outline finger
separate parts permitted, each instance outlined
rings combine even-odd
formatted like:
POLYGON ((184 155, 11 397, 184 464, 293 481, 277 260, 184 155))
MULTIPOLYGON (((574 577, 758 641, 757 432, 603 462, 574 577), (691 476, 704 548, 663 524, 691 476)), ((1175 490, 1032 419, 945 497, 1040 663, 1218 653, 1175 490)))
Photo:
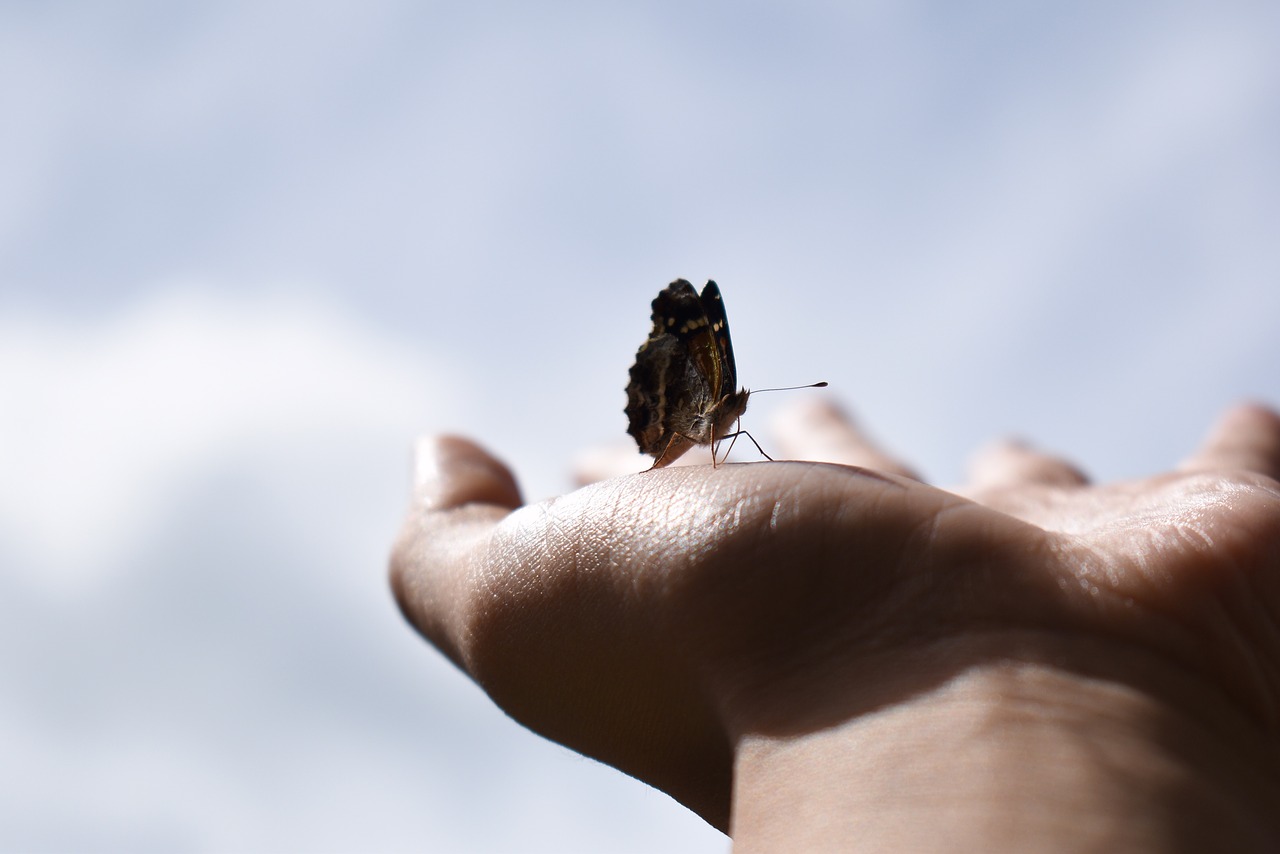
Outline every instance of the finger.
POLYGON ((448 510, 468 504, 489 504, 513 510, 523 503, 513 475, 505 465, 472 441, 456 436, 423 437, 416 443, 414 453, 414 486, 419 499, 428 510, 448 510))
POLYGON ((1220 417, 1199 449, 1178 467, 1183 471, 1210 471, 1241 470, 1259 473, 1280 480, 1280 415, 1274 409, 1260 404, 1248 403, 1231 407, 1220 417))
POLYGON ((993 443, 978 451, 969 462, 969 484, 972 489, 988 489, 1012 486, 1036 485, 1066 487, 1081 486, 1089 483, 1086 475, 1078 468, 1060 457, 1035 449, 1018 440, 1006 440, 993 443))
POLYGON ((474 568, 482 561, 489 535, 497 524, 522 503, 519 491, 510 469, 473 442, 456 436, 420 439, 415 448, 414 473, 414 496, 392 554, 390 569, 391 587, 406 619, 458 664, 464 664, 462 651, 474 568))
POLYGON ((636 450, 635 443, 627 441, 589 449, 578 454, 572 464, 573 477, 578 487, 620 476, 637 473, 652 466, 652 458, 642 455, 636 450))
POLYGON ((884 452, 863 433, 843 410, 829 401, 807 400, 789 406, 776 417, 773 425, 785 458, 852 465, 905 476, 919 480, 918 476, 910 467, 884 452))

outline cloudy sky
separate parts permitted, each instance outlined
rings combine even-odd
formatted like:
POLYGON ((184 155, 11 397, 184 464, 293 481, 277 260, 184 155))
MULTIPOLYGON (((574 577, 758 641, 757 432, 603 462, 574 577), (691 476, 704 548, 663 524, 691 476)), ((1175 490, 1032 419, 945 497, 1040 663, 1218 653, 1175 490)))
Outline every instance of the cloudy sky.
MULTIPOLYGON (((1245 396, 1280 403, 1280 52, 1280 7, 1268 2, 1083 2, 1064 8, 996 2, 303 3, 8 3, 0 11, 0 732, 0 849, 153 850, 726 851, 726 839, 659 793, 519 729, 401 623, 385 586, 385 559, 408 489, 408 448, 416 433, 447 430, 475 435, 512 463, 532 499, 565 490, 574 453, 624 439, 623 386, 655 292, 675 276, 720 281, 733 323, 741 380, 751 388, 823 380, 887 444, 944 485, 962 477, 964 456, 991 437, 1016 433, 1071 456, 1101 479, 1154 473, 1189 449, 1218 409, 1245 396)), ((766 446, 773 399, 754 400, 746 424, 766 446)))

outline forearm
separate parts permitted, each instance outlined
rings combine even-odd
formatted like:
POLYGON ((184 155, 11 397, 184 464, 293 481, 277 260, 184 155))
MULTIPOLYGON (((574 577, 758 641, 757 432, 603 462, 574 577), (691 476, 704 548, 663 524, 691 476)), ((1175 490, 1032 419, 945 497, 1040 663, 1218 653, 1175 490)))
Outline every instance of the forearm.
POLYGON ((993 667, 961 677, 930 692, 839 724, 805 733, 750 733, 740 739, 737 753, 732 830, 736 851, 997 852, 1135 852, 1280 851, 1280 818, 1270 780, 1246 757, 1226 762, 1201 723, 1176 714, 1147 695, 1114 682, 1082 678, 1036 665, 993 667))

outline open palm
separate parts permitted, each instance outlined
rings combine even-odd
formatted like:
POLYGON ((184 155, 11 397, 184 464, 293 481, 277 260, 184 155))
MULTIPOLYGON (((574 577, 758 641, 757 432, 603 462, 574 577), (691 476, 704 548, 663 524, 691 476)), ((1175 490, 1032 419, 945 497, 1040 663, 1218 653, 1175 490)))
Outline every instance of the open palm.
POLYGON ((1280 417, 1251 405, 1230 411, 1200 449, 1172 473, 1128 483, 1093 486, 1071 464, 1017 444, 994 445, 974 460, 970 483, 953 494, 927 485, 872 446, 842 414, 819 404, 796 413, 781 429, 786 455, 817 461, 677 467, 603 480, 556 499, 524 507, 508 468, 466 439, 442 439, 420 447, 418 489, 393 556, 392 581, 409 621, 478 682, 509 714, 533 730, 660 787, 722 829, 729 824, 735 753, 745 734, 795 735, 818 731, 908 700, 975 669, 1016 661, 1119 683, 1201 716, 1230 737, 1275 753, 1280 676, 1280 417))

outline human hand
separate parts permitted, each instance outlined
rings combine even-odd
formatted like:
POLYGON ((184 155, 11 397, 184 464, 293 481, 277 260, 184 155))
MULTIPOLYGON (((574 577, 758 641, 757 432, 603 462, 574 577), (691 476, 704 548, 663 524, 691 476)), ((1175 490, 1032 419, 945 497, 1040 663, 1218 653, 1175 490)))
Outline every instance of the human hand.
MULTIPOLYGON (((913 730, 954 686, 978 684, 984 701, 1026 691, 1047 707, 1086 694, 1103 705, 1122 695, 1126 714, 1187 724, 1199 753, 1227 750, 1230 762, 1195 771, 1231 775, 1242 764, 1261 802, 1274 803, 1275 764, 1280 672, 1280 416, 1255 406, 1232 410, 1194 455, 1172 473, 1127 483, 1091 487, 1071 464, 1019 445, 995 445, 975 459, 969 484, 956 495, 925 485, 871 444, 841 414, 819 403, 782 425, 783 454, 824 461, 677 467, 603 481, 554 499, 525 507, 505 466, 470 442, 454 438, 420 444, 416 495, 393 555, 392 582, 409 621, 468 673, 513 717, 537 732, 649 782, 727 830, 737 764, 737 800, 760 797, 760 779, 779 786, 775 745, 909 708, 913 730)), ((740 802, 734 806, 735 833, 746 824, 740 802)), ((1150 759, 1143 743, 1132 758, 1150 759)))

